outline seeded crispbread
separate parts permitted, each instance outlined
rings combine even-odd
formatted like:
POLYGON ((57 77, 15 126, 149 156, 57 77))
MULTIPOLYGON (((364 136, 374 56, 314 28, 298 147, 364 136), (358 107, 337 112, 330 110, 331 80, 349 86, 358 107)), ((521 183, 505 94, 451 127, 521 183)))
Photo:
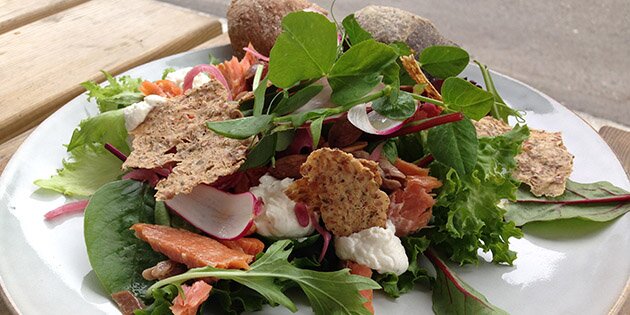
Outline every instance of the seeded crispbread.
POLYGON ((208 121, 217 121, 242 117, 237 104, 227 102, 227 92, 221 84, 213 80, 199 88, 190 90, 184 95, 172 99, 162 105, 156 106, 147 116, 144 122, 129 133, 133 136, 133 150, 123 166, 150 169, 163 166, 172 162, 177 163, 169 176, 157 184, 156 199, 161 200, 170 199, 178 194, 191 192, 194 187, 203 183, 208 184, 213 182, 219 177, 234 173, 244 161, 249 140, 238 140, 226 138, 211 131, 204 125, 208 121))
MULTIPOLYGON (((537 196, 544 196, 554 197, 562 195, 565 190, 567 180, 571 173, 573 164, 573 155, 568 152, 567 148, 563 145, 562 137, 560 132, 549 132, 532 129, 530 129, 530 136, 523 144, 521 153, 516 156, 517 168, 513 174, 515 178, 529 185, 533 194, 537 196)), ((479 136, 495 136, 509 131, 512 128, 504 122, 491 117, 485 117, 474 123, 479 136)))
POLYGON ((311 153, 306 161, 301 167, 300 171, 303 177, 290 185, 285 193, 294 201, 305 203, 311 210, 320 212, 326 226, 335 236, 346 236, 364 229, 377 226, 385 228, 388 208, 390 201, 386 193, 380 190, 381 180, 376 162, 355 158, 350 154, 337 149, 323 148, 311 153))

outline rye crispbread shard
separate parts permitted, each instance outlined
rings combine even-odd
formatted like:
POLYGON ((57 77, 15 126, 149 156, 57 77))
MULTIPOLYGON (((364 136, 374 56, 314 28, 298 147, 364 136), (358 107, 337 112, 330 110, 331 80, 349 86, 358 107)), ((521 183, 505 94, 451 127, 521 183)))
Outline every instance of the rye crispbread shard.
POLYGON ((336 236, 346 236, 374 226, 385 227, 390 200, 386 193, 379 189, 382 182, 376 162, 355 158, 350 154, 337 149, 323 148, 312 152, 300 170, 303 177, 291 184, 285 192, 289 198, 295 201, 304 203, 313 211, 319 212, 327 228, 336 236))
MULTIPOLYGON (((568 152, 567 148, 563 145, 562 137, 560 132, 548 132, 532 129, 530 129, 530 136, 523 144, 521 153, 516 156, 517 168, 513 174, 515 178, 525 183, 531 187, 531 192, 537 196, 544 196, 554 197, 562 195, 565 190, 567 180, 571 173, 573 164, 573 155, 568 152)), ((474 123, 477 131, 478 136, 494 136, 508 132, 512 128, 504 122, 491 117, 485 117, 474 123)))
POLYGON ((156 197, 159 201, 170 199, 176 195, 190 193, 194 187, 202 183, 209 184, 213 182, 219 177, 234 173, 244 161, 249 140, 236 140, 217 135, 206 127, 206 122, 238 118, 242 116, 237 104, 228 102, 226 89, 215 80, 195 89, 189 90, 184 95, 171 99, 163 105, 155 107, 147 116, 144 122, 129 133, 133 136, 132 145, 133 149, 123 166, 148 169, 165 166, 170 163, 176 163, 169 176, 158 183, 156 197))

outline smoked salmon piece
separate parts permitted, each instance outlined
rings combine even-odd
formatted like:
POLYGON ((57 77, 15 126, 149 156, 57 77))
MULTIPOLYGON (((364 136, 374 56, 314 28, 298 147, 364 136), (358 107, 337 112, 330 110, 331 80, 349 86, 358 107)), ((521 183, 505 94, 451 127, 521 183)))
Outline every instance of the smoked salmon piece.
MULTIPOLYGON (((348 261, 344 264, 350 269, 350 273, 355 275, 359 275, 364 277, 371 278, 372 274, 372 270, 368 267, 364 265, 352 261, 348 261)), ((363 290, 359 291, 359 293, 368 300, 363 305, 374 315, 374 309, 372 301, 373 299, 373 289, 363 290)))
POLYGON ((264 243, 258 239, 254 238, 241 238, 236 240, 220 240, 219 242, 224 245, 231 249, 237 250, 249 255, 255 256, 260 253, 264 250, 264 243))
POLYGON ((173 301, 173 304, 170 308, 174 315, 196 315, 199 307, 209 296, 212 286, 201 280, 197 280, 192 286, 184 285, 181 286, 184 293, 184 298, 182 298, 181 291, 173 301))
POLYGON ((170 259, 177 262, 185 264, 189 268, 194 268, 210 266, 217 268, 230 269, 248 269, 254 257, 241 251, 232 249, 211 238, 197 234, 184 230, 158 225, 144 224, 135 224, 131 227, 136 233, 137 237, 149 243, 152 249, 165 255, 170 259))
POLYGON ((432 207, 435 201, 429 193, 433 189, 441 187, 442 183, 436 178, 429 176, 407 176, 405 189, 399 189, 393 192, 390 196, 391 201, 388 216, 396 228, 396 236, 402 237, 413 233, 427 225, 432 215, 432 207))
POLYGON ((428 176, 429 172, 428 169, 422 168, 412 163, 403 160, 399 158, 395 161, 394 165, 398 170, 407 176, 428 176))
MULTIPOLYGON (((248 91, 247 79, 254 75, 251 71, 252 66, 258 62, 256 57, 249 51, 247 51, 244 57, 240 61, 235 57, 217 65, 218 68, 225 78, 232 93, 233 99, 238 100, 243 93, 248 91)), ((250 43, 249 47, 253 49, 253 47, 250 43)))

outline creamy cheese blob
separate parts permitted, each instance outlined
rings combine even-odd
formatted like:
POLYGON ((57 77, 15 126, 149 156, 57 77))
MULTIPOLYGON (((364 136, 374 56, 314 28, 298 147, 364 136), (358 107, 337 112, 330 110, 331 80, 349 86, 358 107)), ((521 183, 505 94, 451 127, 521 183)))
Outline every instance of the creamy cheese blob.
POLYGON ((295 202, 288 198, 284 192, 294 180, 290 178, 279 180, 267 174, 260 178, 260 185, 250 188, 250 192, 256 196, 262 198, 264 204, 261 214, 255 218, 256 232, 261 235, 275 239, 298 238, 313 234, 314 228, 310 222, 308 226, 303 227, 299 224, 294 211, 295 202))
POLYGON ((200 87, 206 83, 210 82, 210 78, 206 73, 202 72, 198 73, 193 79, 192 86, 193 89, 199 88, 200 87))
POLYGON ((408 258, 399 238, 395 236, 395 228, 392 222, 387 220, 387 228, 373 227, 354 233, 346 237, 335 237, 334 243, 336 254, 340 259, 353 261, 362 264, 371 268, 382 274, 389 272, 400 275, 408 269, 409 265, 408 258))
POLYGON ((147 95, 143 101, 135 103, 131 105, 124 108, 123 113, 125 121, 125 126, 128 131, 130 131, 136 128, 145 120, 148 113, 152 110, 154 106, 163 104, 168 100, 162 96, 156 95, 147 95))
POLYGON ((193 68, 191 67, 187 67, 176 70, 173 72, 168 73, 165 79, 173 82, 179 86, 181 88, 183 88, 183 85, 186 74, 193 68))

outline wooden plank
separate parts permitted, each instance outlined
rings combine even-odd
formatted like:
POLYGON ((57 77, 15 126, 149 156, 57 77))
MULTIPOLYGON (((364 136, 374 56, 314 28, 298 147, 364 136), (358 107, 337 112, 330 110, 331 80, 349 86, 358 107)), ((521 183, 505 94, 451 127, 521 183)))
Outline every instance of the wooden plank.
POLYGON ((85 2, 86 0, 5 0, 0 2, 0 34, 1 34, 47 16, 54 14, 85 2))
POLYGON ((200 45, 196 46, 193 50, 200 50, 208 48, 216 47, 226 45, 230 43, 230 40, 227 32, 222 34, 209 40, 210 41, 205 42, 200 45))
POLYGON ((0 35, 0 107, 0 144, 36 125, 55 110, 83 91, 78 84, 87 80, 101 81, 105 77, 98 71, 102 69, 114 74, 154 59, 190 49, 221 33, 221 26, 216 18, 202 15, 169 4, 148 0, 94 0, 19 28, 12 32, 0 35))
POLYGON ((620 161, 626 173, 626 174, 630 175, 630 132, 625 131, 609 126, 605 126, 600 129, 599 133, 604 140, 608 143, 611 148, 615 153, 620 161))

